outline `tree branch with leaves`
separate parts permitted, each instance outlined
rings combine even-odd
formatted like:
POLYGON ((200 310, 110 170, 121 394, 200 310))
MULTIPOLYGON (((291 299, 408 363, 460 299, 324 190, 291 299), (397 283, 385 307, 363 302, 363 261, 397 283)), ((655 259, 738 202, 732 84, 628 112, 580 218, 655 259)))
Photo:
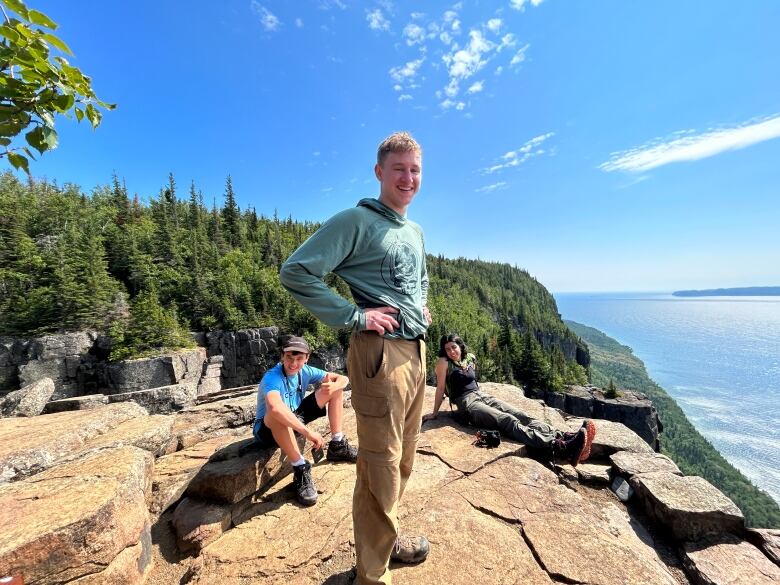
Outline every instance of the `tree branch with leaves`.
POLYGON ((56 115, 73 116, 80 122, 86 118, 94 130, 100 124, 102 117, 101 109, 111 110, 116 107, 99 99, 93 90, 91 79, 69 63, 63 55, 72 56, 72 52, 66 43, 52 33, 59 26, 42 12, 29 8, 20 0, 0 0, 4 20, 0 26, 0 158, 7 157, 10 164, 29 173, 29 159, 35 160, 34 150, 41 154, 58 146, 58 136, 54 126, 56 115), (15 144, 15 140, 23 133, 25 143, 15 144), (52 55, 52 48, 62 54, 52 55))

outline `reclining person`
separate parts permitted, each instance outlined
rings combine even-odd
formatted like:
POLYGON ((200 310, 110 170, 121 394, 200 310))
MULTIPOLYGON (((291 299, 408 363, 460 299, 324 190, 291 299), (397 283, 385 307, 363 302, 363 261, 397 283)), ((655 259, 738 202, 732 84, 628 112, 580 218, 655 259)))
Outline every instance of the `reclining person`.
POLYGON ((327 450, 327 460, 357 462, 357 448, 350 445, 342 430, 343 406, 343 391, 349 382, 346 376, 321 370, 307 364, 311 352, 308 343, 301 337, 291 337, 283 344, 281 361, 265 373, 258 387, 257 407, 253 433, 261 447, 280 447, 292 464, 294 472, 293 486, 298 500, 302 505, 309 506, 316 504, 318 494, 311 473, 311 464, 303 458, 293 434, 297 432, 312 443, 312 449, 322 448, 324 441, 320 434, 306 426, 309 422, 327 415, 329 420, 332 437, 327 450), (320 384, 319 388, 311 394, 304 396, 309 384, 320 384))
POLYGON ((446 392, 452 404, 456 405, 459 413, 465 414, 469 423, 482 429, 497 430, 503 435, 535 449, 540 449, 555 458, 568 460, 571 465, 575 466, 589 457, 596 430, 592 420, 585 420, 579 431, 561 433, 542 421, 536 420, 509 404, 481 391, 476 380, 476 357, 468 352, 464 341, 456 333, 441 336, 439 358, 435 369, 437 384, 433 412, 423 416, 423 421, 436 418, 446 392))

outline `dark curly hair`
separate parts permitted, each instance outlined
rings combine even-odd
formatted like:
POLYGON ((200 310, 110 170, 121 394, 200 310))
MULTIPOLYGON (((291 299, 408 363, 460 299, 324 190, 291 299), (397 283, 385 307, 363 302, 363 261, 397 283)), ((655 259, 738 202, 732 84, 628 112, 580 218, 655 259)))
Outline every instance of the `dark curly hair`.
POLYGON ((466 344, 463 340, 459 335, 454 333, 450 333, 442 336, 440 340, 440 345, 438 357, 448 358, 445 349, 445 344, 452 342, 456 343, 459 347, 461 351, 461 359, 465 358, 468 352, 466 344))

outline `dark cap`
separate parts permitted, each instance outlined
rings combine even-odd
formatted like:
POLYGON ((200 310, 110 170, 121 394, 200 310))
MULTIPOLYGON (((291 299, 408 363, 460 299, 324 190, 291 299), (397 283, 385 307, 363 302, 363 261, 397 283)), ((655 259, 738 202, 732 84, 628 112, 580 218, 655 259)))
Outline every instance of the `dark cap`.
POLYGON ((284 344, 282 350, 283 353, 289 351, 294 351, 308 354, 311 353, 310 347, 304 338, 295 336, 291 336, 284 344))

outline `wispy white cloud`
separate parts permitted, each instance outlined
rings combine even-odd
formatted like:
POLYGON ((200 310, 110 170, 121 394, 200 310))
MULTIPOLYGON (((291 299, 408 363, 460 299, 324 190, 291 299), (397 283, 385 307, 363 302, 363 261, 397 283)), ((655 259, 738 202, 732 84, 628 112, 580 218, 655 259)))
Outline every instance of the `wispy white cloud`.
POLYGON ((378 30, 387 31, 390 27, 390 23, 384 15, 381 9, 366 10, 366 18, 369 24, 369 28, 373 30, 378 30))
POLYGON ((475 192, 480 193, 489 193, 503 188, 507 186, 507 182, 501 181, 475 189, 475 192))
POLYGON ((488 29, 495 33, 499 31, 502 25, 502 20, 499 18, 493 18, 488 21, 486 25, 488 29))
POLYGON ((329 10, 333 8, 338 8, 342 10, 346 9, 347 7, 346 3, 341 0, 319 0, 319 8, 323 10, 329 10))
POLYGON ((525 54, 530 45, 527 44, 515 53, 510 62, 510 66, 514 66, 524 62, 526 58, 525 54))
POLYGON ((510 6, 517 10, 524 11, 526 4, 530 4, 529 3, 535 7, 540 5, 543 0, 510 0, 510 6))
POLYGON ((480 80, 476 82, 469 87, 467 91, 470 94, 475 94, 481 92, 484 88, 484 82, 480 80))
POLYGON ((272 32, 277 30, 281 24, 279 18, 272 13, 264 6, 255 0, 252 0, 250 7, 253 13, 258 16, 263 27, 267 31, 272 32))
POLYGON ((490 174, 505 169, 519 166, 531 158, 545 154, 547 151, 542 146, 545 141, 554 136, 553 131, 545 134, 534 137, 523 144, 520 148, 506 153, 499 158, 494 165, 485 168, 480 171, 484 174, 490 174))
POLYGON ((412 100, 413 98, 414 97, 409 94, 401 94, 398 98, 399 103, 401 101, 403 101, 412 100))
POLYGON ((426 32, 424 28, 414 23, 410 23, 405 26, 402 34, 406 41, 407 45, 412 46, 416 44, 420 44, 424 42, 426 36, 426 32))
POLYGON ((419 20, 424 18, 425 17, 425 13, 419 12, 412 12, 410 15, 411 18, 415 20, 419 20))
POLYGON ((625 151, 613 153, 608 161, 597 167, 605 171, 615 171, 644 172, 671 163, 704 159, 728 151, 741 149, 762 142, 780 137, 780 113, 770 117, 751 121, 734 127, 713 129, 697 134, 693 131, 678 132, 667 138, 658 138, 645 145, 625 151))
POLYGON ((295 21, 295 26, 298 28, 302 28, 304 25, 303 20, 300 18, 296 18, 295 21))
POLYGON ((407 62, 405 65, 394 67, 390 69, 389 73, 392 79, 398 84, 413 82, 421 66, 424 61, 424 57, 419 58, 419 59, 407 62))

